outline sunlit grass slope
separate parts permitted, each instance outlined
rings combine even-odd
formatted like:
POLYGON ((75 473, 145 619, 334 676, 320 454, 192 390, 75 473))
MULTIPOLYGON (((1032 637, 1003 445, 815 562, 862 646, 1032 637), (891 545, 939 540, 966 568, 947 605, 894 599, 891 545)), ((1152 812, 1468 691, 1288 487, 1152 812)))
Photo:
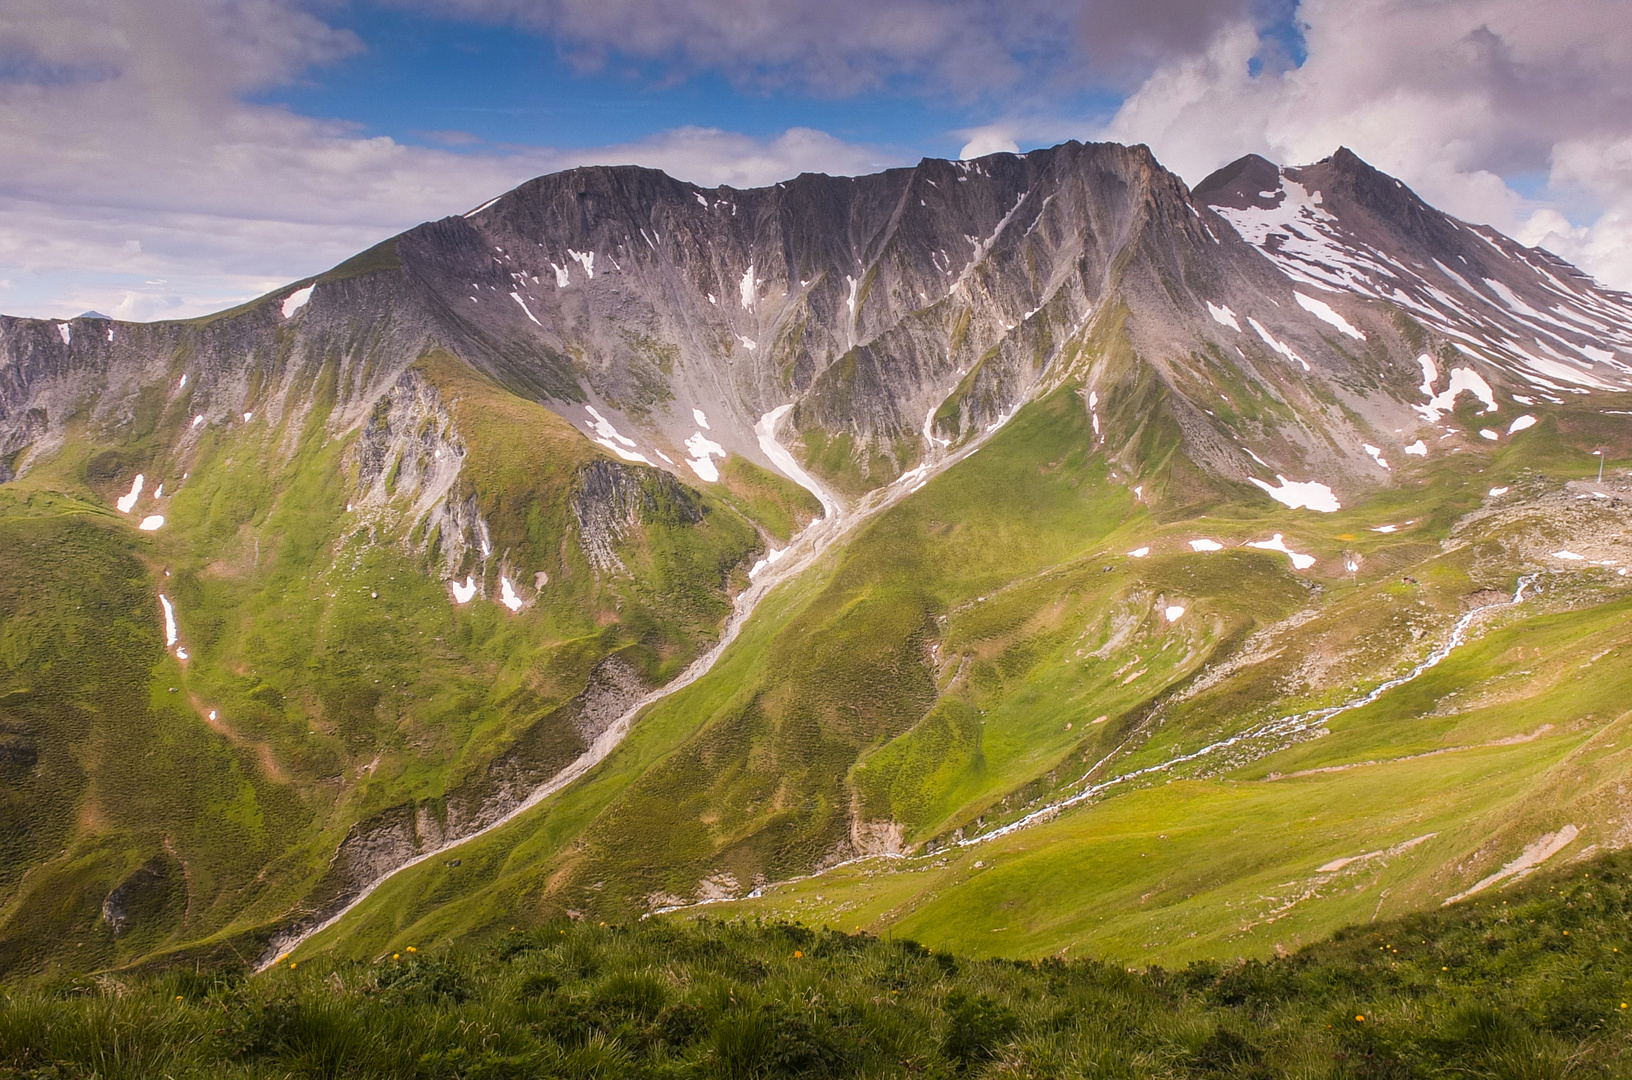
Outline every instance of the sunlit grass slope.
POLYGON ((1266 954, 1318 938, 1346 922, 1438 904, 1545 833, 1603 818, 1605 793, 1627 764, 1612 752, 1622 665, 1566 671, 1569 649, 1623 656, 1629 622, 1623 580, 1604 570, 1545 575, 1543 596, 1479 619, 1469 643, 1416 682, 1294 737, 1256 740, 1170 768, 1167 763, 1287 716, 1345 702, 1410 669, 1446 638, 1474 595, 1509 598, 1525 564, 1518 524, 1495 514, 1455 534, 1496 485, 1541 491, 1594 468, 1577 441, 1599 421, 1562 414, 1492 452, 1459 450, 1400 467, 1399 483, 1331 514, 1286 510, 1255 493, 1219 487, 1200 508, 1151 495, 1181 485, 1189 501, 1202 497, 1193 468, 1176 458, 1159 399, 1135 400, 1155 459, 1138 471, 1108 464, 1091 435, 1082 395, 1071 385, 1023 410, 981 450, 871 522, 812 572, 775 593, 713 674, 650 711, 600 772, 501 832, 402 876, 307 950, 365 957, 407 941, 485 932, 566 912, 620 918, 652 905, 764 892, 724 908, 907 934, 977 955, 1105 954, 1140 962, 1266 954), (1049 821, 981 846, 955 846, 1098 782, 1156 767, 1049 821), (1282 552, 1242 546, 1275 536, 1317 562, 1300 572, 1282 552), (920 858, 874 858, 780 886, 839 859, 904 850, 920 858))
POLYGON ((348 509, 357 494, 356 432, 337 437, 329 428, 338 404, 332 365, 298 378, 293 399, 312 406, 213 425, 180 457, 191 402, 162 388, 130 424, 79 424, 57 454, 0 491, 0 642, 6 868, 0 871, 0 967, 89 969, 167 953, 241 956, 320 883, 336 847, 354 824, 397 806, 440 817, 448 799, 479 784, 489 761, 519 746, 542 771, 570 760, 585 745, 562 711, 601 660, 619 654, 651 685, 668 680, 715 638, 762 536, 744 509, 766 511, 774 536, 808 512, 801 495, 740 467, 741 504, 635 475, 688 506, 654 513, 616 543, 623 569, 597 573, 582 554, 572 507, 581 469, 603 456, 560 418, 501 389, 445 353, 430 353, 415 369, 436 391, 467 454, 451 499, 469 503, 488 525, 496 561, 469 555, 461 568, 498 595, 498 557, 548 571, 547 585, 525 580, 528 605, 514 614, 488 598, 456 606, 443 579, 437 542, 399 510, 365 519, 348 509), (147 493, 128 517, 111 506, 142 472, 147 493), (181 651, 166 647, 160 594, 173 602, 181 651), (138 532, 135 522, 156 511, 166 519, 158 531, 138 532))
POLYGON ((545 1076, 590 1080, 655 1077, 1048 1076, 1306 1078, 1626 1076, 1632 1044, 1632 905, 1627 858, 1615 856, 1531 881, 1501 899, 1355 927, 1283 959, 1136 970, 1089 958, 1020 962, 970 958, 913 943, 781 923, 650 921, 614 925, 561 921, 505 935, 486 947, 414 945, 364 961, 285 964, 261 977, 182 969, 12 988, 0 1010, 0 1070, 20 1076, 195 1077, 515 1078, 545 1076))

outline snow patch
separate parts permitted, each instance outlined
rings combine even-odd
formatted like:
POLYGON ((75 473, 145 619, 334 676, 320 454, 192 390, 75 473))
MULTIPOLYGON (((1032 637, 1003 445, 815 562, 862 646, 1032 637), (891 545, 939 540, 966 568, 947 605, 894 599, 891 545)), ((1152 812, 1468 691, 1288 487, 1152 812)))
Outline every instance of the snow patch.
POLYGON ((1382 457, 1380 448, 1367 444, 1362 444, 1364 449, 1373 459, 1379 466, 1386 470, 1391 469, 1386 460, 1382 457))
POLYGON ((1495 441, 1499 439, 1500 435, 1495 429, 1485 428, 1479 432, 1481 437, 1491 441, 1495 441))
POLYGON ((1582 555, 1566 550, 1561 550, 1553 553, 1553 557, 1563 560, 1570 561, 1585 561, 1582 555))
POLYGON ((1501 486, 1489 489, 1488 495, 1491 497, 1498 497, 1506 494, 1511 489, 1507 486, 1501 486))
POLYGON ((57 323, 57 329, 65 345, 71 345, 71 326, 66 323, 57 323))
POLYGON ((1265 468, 1271 468, 1271 466, 1248 447, 1242 445, 1241 449, 1256 462, 1265 468))
POLYGON ((1477 371, 1467 367, 1453 368, 1449 373, 1450 379, 1447 389, 1430 398, 1426 404, 1412 407, 1431 423, 1437 422, 1442 415, 1453 410, 1456 399, 1463 393, 1471 393, 1485 405, 1484 412, 1494 412, 1499 410, 1494 394, 1488 383, 1477 371))
POLYGON ((1142 546, 1126 553, 1128 556, 1134 558, 1143 558, 1149 555, 1150 549, 1148 546, 1142 546))
POLYGON ((1312 481, 1306 482, 1290 481, 1278 473, 1276 479, 1281 483, 1278 488, 1256 478, 1249 478, 1253 483, 1261 488, 1274 499, 1293 509, 1306 508, 1322 512, 1334 512, 1342 508, 1332 491, 1327 485, 1312 481))
POLYGON ((513 586, 507 577, 501 576, 501 590, 500 603, 513 612, 518 612, 524 603, 515 591, 513 586))
POLYGON ((523 298, 517 291, 513 291, 509 294, 520 306, 529 319, 537 325, 542 325, 539 321, 533 314, 523 298))
POLYGON ((1404 453, 1413 456, 1426 457, 1428 453, 1426 445, 1424 441, 1420 439, 1413 443, 1404 447, 1404 453))
POLYGON ((139 530, 151 532, 157 530, 163 526, 165 522, 165 517, 161 515, 151 515, 143 518, 138 525, 139 530))
POLYGON ((710 456, 717 456, 724 460, 727 455, 725 449, 720 444, 709 439, 699 431, 688 438, 684 444, 691 456, 686 463, 701 479, 710 482, 717 482, 720 474, 710 456))
POLYGON ((471 575, 467 575, 466 581, 461 585, 458 581, 451 581, 450 585, 456 604, 462 605, 467 603, 476 595, 477 587, 471 575))
POLYGON ((1272 350, 1301 365, 1306 372, 1312 370, 1306 361, 1288 346, 1274 338, 1257 320, 1249 317, 1248 321, 1258 335, 1272 350))
POLYGON ((1209 313, 1215 322, 1241 332, 1241 328, 1235 315, 1229 307, 1224 305, 1216 306, 1210 302, 1205 302, 1209 313))
POLYGON ((580 264, 583 268, 588 278, 592 280, 594 276, 594 265, 595 255, 594 251, 586 252, 578 252, 568 248, 569 257, 580 264))
POLYGON ((775 564, 786 552, 786 548, 780 549, 772 548, 767 551, 766 556, 756 562, 749 572, 750 579, 754 577, 765 568, 775 564))
POLYGON ((1211 552, 1218 551, 1223 549, 1223 545, 1210 539, 1203 538, 1189 541, 1189 544, 1193 551, 1198 552, 1211 552))
POLYGON ((593 431, 603 439, 614 439, 626 446, 632 447, 636 445, 635 441, 624 436, 616 430, 614 426, 593 406, 586 406, 586 411, 593 420, 593 431))
POLYGON ((926 414, 922 430, 925 440, 932 445, 950 446, 952 440, 936 438, 933 433, 937 407, 932 405, 926 414))
POLYGON ((166 647, 171 647, 177 644, 178 632, 173 606, 166 596, 160 593, 159 598, 163 613, 166 641, 166 647))
POLYGON ((568 266, 564 265, 558 265, 551 262, 549 264, 554 272, 556 283, 558 288, 562 288, 567 287, 570 283, 570 270, 568 266))
POLYGON ((1538 421, 1534 415, 1526 414, 1516 419, 1510 426, 1508 430, 1509 434, 1514 434, 1526 430, 1535 425, 1538 421))
POLYGON ((794 407, 789 403, 778 407, 763 415, 754 428, 760 448, 775 467, 815 495, 821 504, 826 517, 837 518, 840 507, 825 490, 799 466, 789 451, 777 441, 774 434, 777 423, 794 407))
POLYGON ((709 422, 702 410, 695 408, 692 411, 695 422, 704 430, 712 430, 709 422))
POLYGON ((307 304, 315 288, 315 284, 294 291, 284 298, 281 305, 282 318, 288 319, 297 311, 307 304))
POLYGON ((1340 314, 1324 302, 1295 291, 1294 295, 1298 304, 1319 319, 1333 326, 1343 333, 1357 340, 1363 341, 1367 340, 1365 333, 1353 326, 1340 314))
POLYGON ((755 298, 756 284, 753 264, 749 265, 743 276, 739 285, 740 302, 743 309, 752 310, 755 298))
POLYGON ((1164 615, 1168 623, 1173 623, 1183 616, 1186 610, 1184 606, 1180 605, 1171 605, 1164 608, 1164 615))
POLYGON ((145 477, 139 473, 134 478, 130 491, 124 496, 119 497, 116 501, 116 505, 120 512, 129 514, 138 500, 144 485, 145 477))
POLYGON ((1275 533, 1269 541, 1250 542, 1247 546, 1257 549, 1275 551, 1288 555, 1295 569, 1300 570, 1305 570, 1313 566, 1317 560, 1313 556, 1296 552, 1287 547, 1281 533, 1275 533))
POLYGON ((1417 362, 1421 367, 1424 379, 1420 389, 1425 396, 1430 398, 1434 396, 1433 384, 1437 381, 1438 376, 1436 367, 1433 360, 1429 354, 1425 353, 1417 357, 1417 362))

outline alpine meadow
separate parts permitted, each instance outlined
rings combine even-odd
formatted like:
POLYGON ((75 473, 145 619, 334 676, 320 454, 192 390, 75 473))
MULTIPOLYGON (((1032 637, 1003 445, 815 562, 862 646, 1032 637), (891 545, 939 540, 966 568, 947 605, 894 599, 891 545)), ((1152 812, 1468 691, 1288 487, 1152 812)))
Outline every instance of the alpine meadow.
POLYGON ((1190 187, 1143 146, 1069 142, 1045 149, 746 188, 702 187, 635 165, 553 172, 227 311, 175 321, 0 318, 0 1075, 24 1077, 1342 1077, 1632 1076, 1632 576, 1632 301, 1553 254, 1440 211, 1347 149, 1297 168, 1249 154, 1190 187))

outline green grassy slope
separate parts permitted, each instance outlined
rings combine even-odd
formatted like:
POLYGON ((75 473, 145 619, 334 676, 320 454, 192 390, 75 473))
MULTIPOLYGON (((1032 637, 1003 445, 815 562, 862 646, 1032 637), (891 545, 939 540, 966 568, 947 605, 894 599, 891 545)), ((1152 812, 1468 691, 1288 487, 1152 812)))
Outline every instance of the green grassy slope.
POLYGON ((560 922, 506 935, 487 948, 412 946, 370 961, 297 963, 247 981, 237 973, 187 970, 13 987, 0 1007, 0 1071, 19 1076, 177 1077, 376 1077, 466 1080, 544 1076, 609 1080, 626 1077, 1081 1076, 1217 1078, 1536 1077, 1617 1077, 1632 1071, 1632 898, 1628 859, 1619 855, 1533 880, 1504 898, 1350 929, 1291 956, 1260 962, 1135 970, 1087 958, 1026 963, 968 958, 913 943, 774 923, 650 921, 626 925, 560 922))
MULTIPOLYGON (((500 834, 472 846, 473 862, 503 861, 514 878, 502 888, 511 898, 545 889, 555 905, 575 908, 599 902, 632 912, 651 894, 684 889, 721 862, 736 879, 801 872, 846 835, 850 795, 846 776, 860 755, 911 728, 939 697, 929 645, 939 636, 937 618, 956 602, 1066 560, 1120 523, 1131 502, 1126 491, 1102 483, 1104 465, 1094 461, 1083 436, 1087 421, 1077 398, 1066 391, 1025 412, 991 444, 959 467, 967 482, 934 485, 867 527, 835 560, 769 600, 720 667, 692 687, 656 706, 605 768, 613 789, 579 837, 543 827, 557 842, 528 843, 500 834), (633 780, 620 762, 642 761, 633 780)), ((424 886, 407 881, 380 897, 395 924, 410 925, 458 888, 432 886, 449 868, 419 867, 424 886)), ((465 919, 491 918, 494 883, 480 886, 481 900, 461 905, 465 919)), ((360 941, 376 942, 380 929, 368 916, 358 920, 360 941)))
MULTIPOLYGON (((543 770, 569 761, 585 745, 563 711, 600 660, 619 654, 651 685, 670 679, 714 639, 730 609, 730 594, 763 544, 753 520, 722 498, 630 470, 655 493, 640 525, 615 543, 624 571, 595 573, 579 547, 572 505, 582 469, 603 456, 560 418, 503 390, 446 354, 429 354, 415 370, 435 390, 468 454, 451 499, 470 502, 489 525, 495 561, 465 560, 495 597, 499 561, 548 572, 547 585, 522 580, 529 603, 515 615, 488 599, 457 607, 441 579, 437 544, 397 503, 367 520, 347 511, 357 486, 356 432, 334 438, 327 425, 337 403, 333 365, 308 372, 295 397, 311 401, 310 411, 209 427, 185 457, 174 450, 190 421, 189 401, 160 387, 133 423, 110 430, 75 428, 58 454, 0 492, 0 544, 7 569, 0 593, 0 714, 7 869, 0 873, 0 967, 86 969, 127 963, 162 952, 241 956, 303 897, 323 894, 325 867, 348 829, 397 806, 444 818, 451 800, 478 801, 486 765, 505 752, 543 770), (185 660, 165 646, 159 594, 173 601, 185 660), (141 470, 147 492, 128 518, 111 507, 141 470), (101 907, 118 887, 127 916, 117 934, 101 907), (162 512, 163 528, 139 533, 136 520, 162 512)), ((784 531, 804 503, 749 475, 744 487, 784 531)))
POLYGON ((1159 397, 1126 397, 1149 461, 1111 465, 1094 448, 1081 398, 1070 385, 1022 411, 980 451, 867 525, 815 571, 773 595, 713 674, 651 710, 604 768, 525 819, 460 851, 462 864, 417 867, 307 949, 363 958, 411 941, 489 931, 570 911, 621 918, 648 905, 764 891, 724 907, 843 926, 893 929, 977 955, 1038 956, 1083 950, 1143 962, 1257 955, 1316 939, 1348 921, 1438 904, 1549 831, 1598 823, 1576 849, 1615 835, 1601 804, 1610 779, 1626 773, 1605 732, 1624 681, 1607 662, 1570 678, 1532 662, 1579 638, 1619 656, 1628 627, 1624 580, 1600 569, 1549 576, 1545 598, 1481 619, 1469 644, 1410 686, 1295 737, 1265 738, 1112 788, 1096 802, 985 846, 953 846, 1105 779, 1162 764, 1291 714, 1338 704, 1406 670, 1444 639, 1472 594, 1510 595, 1525 560, 1526 527, 1497 514, 1453 535, 1493 485, 1542 492, 1593 467, 1580 440, 1613 436, 1593 413, 1559 413, 1510 443, 1441 453, 1399 466, 1399 483, 1332 515, 1284 509, 1253 493, 1214 488, 1173 451, 1159 397), (920 851, 920 858, 870 860, 781 886, 833 859, 889 850, 920 851), (1278 534, 1319 562, 1300 574, 1282 554, 1240 546, 1278 534), (1226 551, 1192 552, 1196 538, 1220 541, 1226 551), (1354 855, 1348 870, 1318 873, 1319 866, 1354 855))

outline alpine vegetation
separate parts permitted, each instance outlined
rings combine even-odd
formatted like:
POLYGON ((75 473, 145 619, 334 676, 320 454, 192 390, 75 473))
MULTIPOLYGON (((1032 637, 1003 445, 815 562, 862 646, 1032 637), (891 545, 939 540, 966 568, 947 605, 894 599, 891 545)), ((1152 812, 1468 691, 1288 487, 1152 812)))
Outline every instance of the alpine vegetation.
POLYGON ((1078 143, 846 177, 807 174, 763 189, 703 188, 642 167, 587 167, 544 176, 228 311, 175 322, 0 320, 0 933, 0 1067, 24 1075, 732 1076, 1004 1072, 1095 1075, 1616 1075, 1625 1049, 1622 882, 1632 756, 1632 302, 1549 253, 1440 212, 1348 150, 1299 168, 1247 156, 1190 188, 1142 147, 1078 143))

